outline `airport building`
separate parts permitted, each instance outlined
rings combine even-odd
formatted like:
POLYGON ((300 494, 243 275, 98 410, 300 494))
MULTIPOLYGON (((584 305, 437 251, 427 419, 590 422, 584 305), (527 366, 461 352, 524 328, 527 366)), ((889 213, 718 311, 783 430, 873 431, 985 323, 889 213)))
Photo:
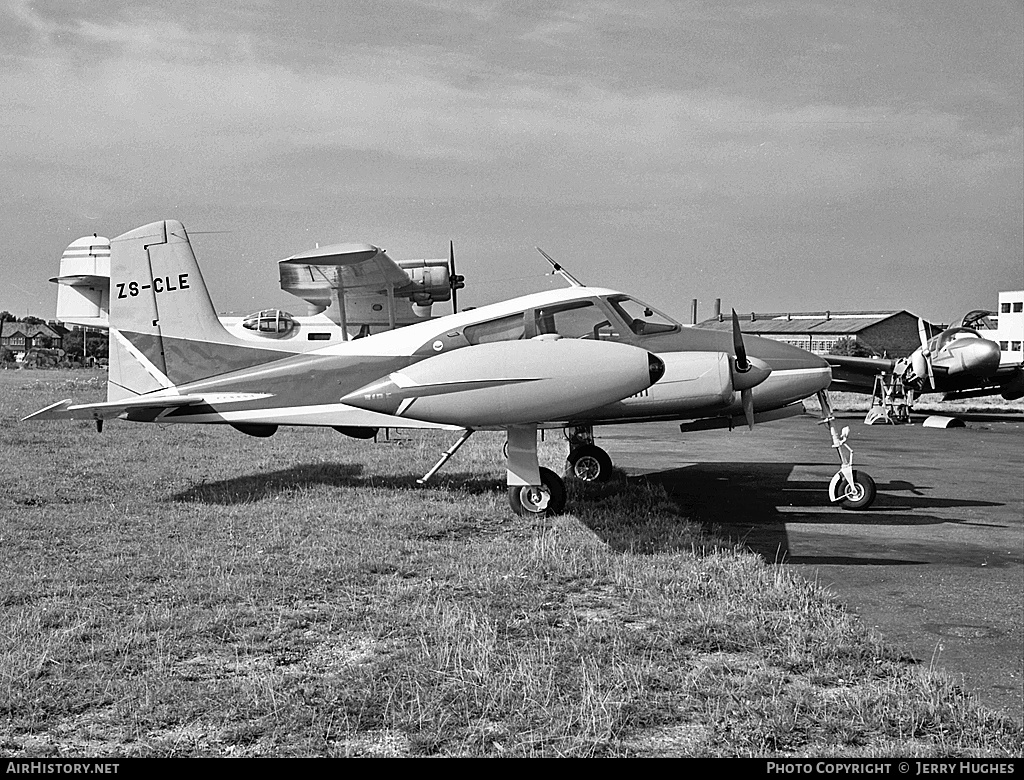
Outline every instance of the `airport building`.
MULTIPOLYGON (((741 332, 791 344, 820 355, 829 354, 841 340, 848 340, 848 346, 859 347, 859 353, 882 357, 899 357, 907 355, 920 346, 918 317, 907 310, 894 311, 843 311, 768 313, 751 312, 737 315, 741 332)), ((698 323, 698 327, 722 330, 732 329, 731 315, 719 314, 711 319, 698 323)), ((926 329, 929 336, 939 331, 939 327, 926 323, 926 329)))
POLYGON ((1024 359, 1024 290, 1000 292, 998 308, 996 315, 997 319, 996 328, 993 334, 984 334, 989 338, 999 343, 1001 352, 1001 363, 1021 363, 1024 359))

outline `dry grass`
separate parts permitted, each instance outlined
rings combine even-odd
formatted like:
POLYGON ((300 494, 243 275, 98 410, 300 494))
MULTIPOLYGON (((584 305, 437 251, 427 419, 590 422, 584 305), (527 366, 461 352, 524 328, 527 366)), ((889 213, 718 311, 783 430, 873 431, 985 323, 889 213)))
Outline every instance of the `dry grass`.
MULTIPOLYGON (((932 413, 952 416, 959 414, 1001 414, 1024 415, 1024 399, 1009 401, 998 395, 954 401, 942 401, 939 394, 929 394, 916 399, 912 410, 917 413, 932 413)), ((870 407, 871 395, 843 392, 830 392, 829 397, 834 410, 838 412, 862 412, 866 415, 870 407)), ((816 412, 819 408, 816 399, 812 398, 804 402, 807 409, 816 412)))
MULTIPOLYGON (((987 711, 945 677, 916 666, 857 622, 820 588, 713 538, 685 518, 659 488, 625 480, 571 489, 567 515, 544 523, 513 518, 505 504, 500 435, 477 434, 427 489, 414 484, 452 437, 405 433, 378 444, 352 441, 330 431, 286 429, 270 439, 250 439, 230 429, 109 423, 101 436, 86 424, 18 423, 22 415, 62 397, 102 397, 102 381, 86 374, 0 371, 0 453, 7 467, 0 507, 0 754, 16 757, 199 756, 1020 756, 1022 726, 987 711)), ((541 448, 545 464, 560 468, 565 448, 550 440, 541 448)))

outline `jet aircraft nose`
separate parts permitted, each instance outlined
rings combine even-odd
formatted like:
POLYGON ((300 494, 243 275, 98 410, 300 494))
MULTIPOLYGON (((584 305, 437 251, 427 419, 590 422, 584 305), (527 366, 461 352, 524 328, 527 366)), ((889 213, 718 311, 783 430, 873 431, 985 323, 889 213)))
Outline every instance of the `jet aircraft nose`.
POLYGON ((959 339, 950 346, 951 362, 948 369, 950 375, 965 373, 980 378, 986 378, 992 376, 999 367, 1001 355, 999 345, 995 342, 981 338, 971 338, 969 339, 959 339))

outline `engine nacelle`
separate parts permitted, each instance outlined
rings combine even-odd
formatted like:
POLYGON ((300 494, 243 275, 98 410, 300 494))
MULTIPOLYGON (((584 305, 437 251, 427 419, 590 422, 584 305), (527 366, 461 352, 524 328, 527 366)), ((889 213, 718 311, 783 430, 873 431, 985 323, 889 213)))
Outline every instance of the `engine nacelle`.
POLYGON ((410 284, 403 286, 399 292, 404 297, 408 297, 416 305, 428 307, 426 315, 417 314, 417 316, 429 316, 429 305, 434 302, 451 300, 451 288, 449 267, 447 260, 425 260, 405 260, 395 261, 406 272, 410 279, 410 284))
POLYGON ((664 374, 664 362, 645 350, 622 343, 540 338, 531 340, 481 344, 430 357, 343 397, 342 402, 359 408, 422 421, 471 428, 500 428, 512 425, 562 421, 645 390, 664 374))
POLYGON ((1015 373, 1009 382, 1003 386, 1000 395, 1007 400, 1017 400, 1024 397, 1024 367, 1018 367, 1015 373))
POLYGON ((905 384, 919 390, 924 387, 928 379, 928 368, 927 359, 921 351, 917 349, 910 357, 910 364, 909 369, 904 375, 903 380, 905 384))

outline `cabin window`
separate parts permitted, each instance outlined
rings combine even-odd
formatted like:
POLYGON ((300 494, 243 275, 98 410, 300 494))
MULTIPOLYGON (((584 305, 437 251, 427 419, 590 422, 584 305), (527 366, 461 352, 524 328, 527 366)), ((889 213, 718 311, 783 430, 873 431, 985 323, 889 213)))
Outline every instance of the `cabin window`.
POLYGON ((327 333, 308 333, 307 336, 307 340, 314 341, 325 341, 331 339, 331 334, 327 333))
POLYGON ((523 314, 519 313, 510 316, 469 326, 464 329, 463 336, 472 345, 494 342, 516 340, 522 339, 525 334, 525 323, 523 314))
POLYGON ((1009 350, 1009 342, 1004 340, 999 342, 1000 347, 1001 351, 1005 351, 1004 352, 1009 350))
POLYGON ((249 315, 244 319, 242 324, 245 329, 255 331, 263 335, 271 335, 275 336, 287 334, 295 328, 296 324, 295 320, 288 312, 276 310, 265 310, 249 315))
POLYGON ((596 339, 607 340, 618 336, 619 327, 610 323, 604 311, 595 305, 593 301, 579 301, 571 303, 555 305, 536 309, 535 322, 537 335, 554 334, 567 338, 596 339))
POLYGON ((1013 313, 1019 313, 1024 311, 1024 302, 1013 302, 1013 313))
POLYGON ((1011 351, 1016 352, 1021 351, 1022 345, 1022 341, 1012 341, 1011 344, 1011 351))

